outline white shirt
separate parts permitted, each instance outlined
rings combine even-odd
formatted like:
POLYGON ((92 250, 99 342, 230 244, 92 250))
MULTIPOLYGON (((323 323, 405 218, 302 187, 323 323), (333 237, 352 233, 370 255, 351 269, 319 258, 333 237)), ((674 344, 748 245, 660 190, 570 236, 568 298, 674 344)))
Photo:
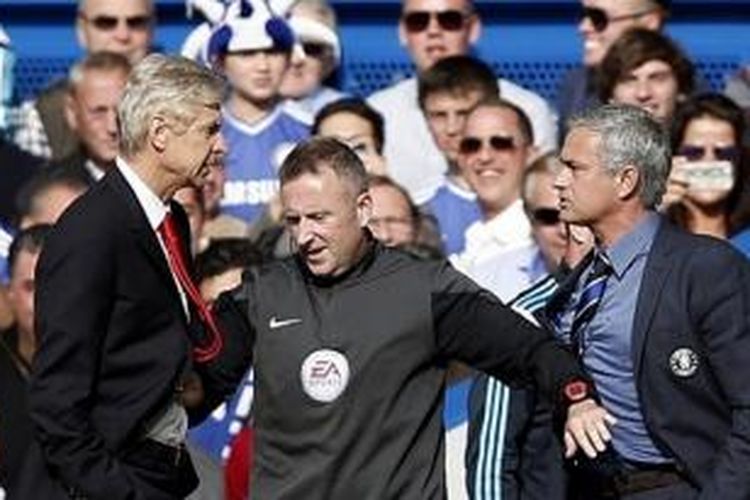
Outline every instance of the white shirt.
POLYGON ((84 164, 84 166, 91 176, 97 182, 103 178, 106 172, 101 168, 94 163, 91 159, 87 159, 84 164))
POLYGON ((475 267, 499 254, 527 245, 531 243, 531 225, 524 211, 521 199, 517 199, 503 211, 489 220, 477 221, 466 230, 466 244, 464 252, 450 260, 455 267, 471 276, 475 267))
MULTIPOLYGON (((389 174, 400 184, 405 187, 417 204, 423 203, 430 198, 440 185, 448 169, 446 160, 435 144, 418 103, 416 78, 410 78, 372 94, 368 100, 369 104, 383 115, 385 122, 385 145, 384 152, 387 162, 389 174)), ((528 116, 531 122, 535 139, 534 143, 542 154, 557 148, 557 116, 541 96, 507 80, 498 78, 500 94, 504 99, 520 107, 528 116)))
MULTIPOLYGON (((118 157, 116 160, 116 164, 126 181, 134 193, 138 202, 145 214, 150 226, 154 230, 171 271, 171 266, 164 242, 157 230, 169 211, 165 204, 124 160, 118 157)), ((162 414, 147 426, 146 437, 173 447, 184 443, 188 425, 187 413, 177 397, 162 414)), ((171 273, 180 294, 182 305, 187 317, 189 317, 189 311, 187 297, 174 272, 171 273)))
POLYGON ((470 277, 476 281, 479 285, 495 294, 501 300, 507 303, 548 273, 538 246, 532 242, 531 243, 497 254, 472 267, 470 277))

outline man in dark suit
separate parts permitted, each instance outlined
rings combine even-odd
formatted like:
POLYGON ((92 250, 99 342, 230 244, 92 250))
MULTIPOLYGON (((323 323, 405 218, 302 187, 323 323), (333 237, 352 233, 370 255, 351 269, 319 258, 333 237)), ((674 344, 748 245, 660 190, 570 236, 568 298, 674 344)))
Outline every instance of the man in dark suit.
POLYGON ((722 241, 689 234, 669 224, 655 212, 665 188, 671 161, 668 137, 646 112, 627 106, 604 106, 573 119, 560 156, 564 167, 555 180, 563 221, 588 225, 595 234, 597 247, 562 288, 574 291, 553 296, 548 312, 553 314, 560 335, 577 350, 605 408, 619 420, 612 430, 612 447, 592 461, 576 460, 577 498, 673 499, 746 499, 750 497, 750 317, 750 269, 744 258, 722 241))
POLYGON ((36 328, 41 340, 33 366, 30 394, 31 414, 47 474, 62 492, 43 498, 132 499, 183 499, 198 483, 184 443, 189 414, 181 398, 182 380, 191 368, 201 376, 205 400, 189 415, 198 420, 233 389, 245 371, 249 347, 233 343, 242 339, 219 333, 205 304, 197 300, 187 270, 189 232, 185 213, 171 199, 176 190, 187 185, 200 186, 209 169, 218 167, 226 150, 220 131, 221 81, 208 70, 184 59, 152 54, 134 69, 118 108, 121 153, 116 168, 69 209, 58 222, 40 258, 37 275, 36 328), (203 327, 189 330, 188 318, 203 327), (238 354, 232 361, 226 357, 229 353, 238 354))

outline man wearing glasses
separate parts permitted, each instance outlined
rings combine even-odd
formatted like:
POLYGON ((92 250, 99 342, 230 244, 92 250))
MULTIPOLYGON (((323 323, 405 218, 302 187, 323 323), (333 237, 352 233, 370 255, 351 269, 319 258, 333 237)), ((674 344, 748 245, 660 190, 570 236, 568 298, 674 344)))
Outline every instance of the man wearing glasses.
MULTIPOLYGON (((151 48, 155 23, 155 14, 152 0, 79 0, 76 24, 77 38, 80 46, 88 54, 106 51, 121 54, 127 57, 131 64, 136 64, 148 53, 151 48)), ((41 92, 35 101, 28 101, 23 104, 20 110, 19 126, 14 135, 15 142, 23 149, 42 157, 56 159, 61 159, 76 153, 80 146, 78 138, 65 121, 64 110, 64 102, 68 83, 60 79, 41 92)))
POLYGON ((458 161, 471 189, 475 192, 483 218, 470 226, 465 233, 466 242, 464 251, 452 261, 455 265, 472 276, 475 268, 494 256, 530 243, 531 226, 523 208, 521 197, 522 178, 531 156, 535 153, 533 132, 530 120, 519 107, 498 98, 494 98, 478 105, 468 116, 464 131, 464 136, 460 143, 458 161))
MULTIPOLYGON (((410 78, 371 95, 370 104, 384 116, 386 124, 385 154, 390 168, 390 172, 396 181, 405 186, 417 204, 426 201, 441 184, 448 169, 445 159, 433 141, 418 103, 416 78, 410 78)), ((399 27, 400 41, 407 49, 418 73, 424 72, 438 61, 450 56, 469 54, 471 45, 478 41, 481 31, 481 20, 475 11, 471 0, 404 0, 399 27)), ((500 94, 506 99, 521 107, 533 121, 534 133, 541 151, 554 150, 556 143, 556 119, 544 100, 537 95, 504 79, 499 79, 500 94)))
POLYGON ((558 99, 558 110, 560 117, 560 123, 566 123, 569 117, 578 112, 600 103, 593 74, 602 62, 610 46, 625 32, 635 27, 657 31, 661 30, 668 15, 669 0, 582 0, 582 8, 578 25, 578 31, 582 41, 583 66, 573 69, 565 76, 558 99))

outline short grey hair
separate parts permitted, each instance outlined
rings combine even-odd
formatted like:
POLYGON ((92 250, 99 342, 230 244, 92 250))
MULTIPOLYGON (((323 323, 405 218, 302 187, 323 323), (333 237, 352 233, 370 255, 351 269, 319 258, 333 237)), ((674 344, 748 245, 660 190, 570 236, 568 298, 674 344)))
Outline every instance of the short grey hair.
POLYGON ((132 71, 118 107, 118 116, 120 132, 120 151, 126 158, 142 150, 145 145, 151 121, 155 116, 162 116, 187 128, 195 118, 195 107, 204 106, 214 107, 220 104, 224 88, 223 80, 209 69, 193 61, 183 57, 152 54, 143 59, 132 71))
POLYGON ((598 134, 600 141, 598 156, 603 166, 613 174, 618 172, 627 166, 635 166, 640 174, 640 197, 645 208, 655 208, 660 202, 665 191, 672 159, 668 132, 646 111, 630 105, 609 104, 589 110, 575 116, 569 121, 568 130, 582 128, 598 134))
POLYGON ((127 58, 121 54, 103 51, 87 55, 73 65, 70 69, 68 75, 68 89, 75 90, 76 86, 83 82, 86 76, 87 72, 96 72, 111 73, 120 72, 126 78, 132 70, 132 66, 127 58))

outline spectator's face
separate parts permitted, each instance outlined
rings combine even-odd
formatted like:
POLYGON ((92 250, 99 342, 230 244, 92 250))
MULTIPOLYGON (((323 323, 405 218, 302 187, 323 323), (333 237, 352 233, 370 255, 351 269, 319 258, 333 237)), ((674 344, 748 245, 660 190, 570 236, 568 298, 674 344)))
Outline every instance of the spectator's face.
POLYGON ((613 90, 612 101, 618 103, 635 105, 649 112, 660 122, 666 124, 670 121, 678 101, 679 91, 677 79, 670 65, 660 60, 650 60, 639 66, 627 74, 615 86, 613 90))
POLYGON ((224 184, 226 180, 226 172, 223 165, 217 165, 213 168, 211 168, 205 182, 202 187, 202 195, 204 207, 204 213, 210 218, 218 214, 220 203, 224 193, 224 184))
POLYGON ((327 137, 333 137, 348 145, 359 157, 363 162, 368 173, 381 175, 385 174, 385 161, 382 155, 377 151, 373 128, 368 121, 353 113, 341 112, 329 116, 320 123, 318 136, 327 137))
POLYGON ((380 185, 369 188, 373 203, 372 216, 369 226, 375 238, 387 246, 395 246, 413 243, 415 238, 415 224, 410 207, 409 202, 399 190, 387 185, 380 185))
MULTIPOLYGON (((311 94, 319 88, 324 80, 330 75, 335 66, 333 51, 331 47, 319 41, 301 38, 300 43, 304 54, 294 51, 291 58, 291 64, 284 76, 280 91, 283 96, 296 99, 305 97, 311 94)), ((330 20, 326 19, 317 9, 308 4, 301 3, 295 5, 291 11, 291 17, 296 18, 310 19, 329 27, 330 20)), ((336 26, 330 26, 334 31, 336 26)))
POLYGON ((264 50, 251 50, 229 53, 224 58, 224 70, 232 89, 233 94, 242 100, 258 105, 264 105, 275 100, 279 94, 279 89, 285 72, 289 63, 289 53, 278 50, 262 49, 264 50))
POLYGON ((281 197, 284 221, 298 252, 300 257, 312 274, 319 276, 338 276, 354 266, 364 252, 366 245, 363 229, 368 223, 371 213, 372 201, 368 192, 356 194, 350 182, 340 178, 330 168, 323 168, 319 174, 307 173, 285 183, 281 189, 281 197))
POLYGON ((559 219, 559 202, 558 195, 554 188, 554 173, 540 172, 532 175, 527 181, 524 204, 532 226, 532 234, 550 270, 555 269, 565 254, 567 245, 567 232, 564 224, 559 219))
POLYGON ((406 46, 418 71, 424 71, 443 58, 456 55, 465 55, 471 46, 478 38, 481 30, 479 18, 471 12, 469 0, 404 0, 403 8, 399 26, 399 35, 402 44, 406 46))
MULTIPOLYGON (((686 160, 682 165, 684 169, 689 169, 698 162, 728 161, 732 163, 736 173, 737 163, 741 156, 734 130, 729 122, 710 116, 706 115, 692 119, 684 130, 682 142, 676 153, 686 160)), ((731 189, 688 189, 686 203, 706 207, 716 206, 716 204, 725 201, 731 189)))
POLYGON ((81 0, 77 26, 79 44, 89 53, 104 51, 114 52, 125 55, 133 64, 137 63, 148 53, 152 42, 154 22, 154 14, 151 8, 151 3, 146 0, 81 0))
POLYGON ((323 80, 327 77, 332 65, 332 55, 330 47, 319 43, 303 42, 301 46, 305 54, 293 53, 289 67, 284 75, 280 89, 280 93, 285 97, 296 99, 303 98, 312 94, 321 87, 323 80))
POLYGON ((424 99, 424 112, 429 128, 438 147, 449 160, 453 162, 457 161, 459 145, 462 138, 467 116, 482 98, 482 93, 478 91, 470 91, 466 93, 454 93, 442 92, 429 95, 424 99))
POLYGON ((578 25, 578 29, 583 41, 583 61, 586 66, 594 67, 600 64, 611 45, 626 31, 634 27, 639 27, 656 30, 660 28, 660 19, 655 11, 649 11, 649 3, 644 0, 582 0, 583 9, 594 9, 597 14, 582 17, 578 25), (601 18, 601 12, 606 19, 605 26, 596 26, 596 18, 601 18))
POLYGON ((518 119, 514 111, 502 108, 481 106, 471 113, 467 121, 463 138, 460 145, 459 164, 470 186, 476 193, 487 219, 494 217, 520 197, 521 182, 530 150, 529 146, 520 131, 518 119))
POLYGON ((196 188, 190 186, 177 190, 173 199, 179 203, 185 211, 188 218, 191 237, 191 252, 195 255, 199 250, 204 220, 204 214, 199 195, 196 188))
POLYGON ((597 133, 581 128, 575 128, 568 133, 559 158, 563 166, 554 181, 560 200, 560 216, 563 221, 583 225, 597 225, 617 211, 617 182, 614 175, 607 171, 599 157, 600 138, 597 133))
POLYGON ((124 89, 127 77, 123 72, 117 70, 113 71, 88 70, 83 73, 83 80, 73 87, 66 101, 66 117, 71 129, 75 131, 83 144, 89 156, 94 162, 103 167, 113 162, 118 152, 117 105, 124 89))
POLYGON ((34 311, 35 267, 40 253, 36 253, 23 250, 18 254, 11 273, 11 277, 8 288, 8 297, 20 331, 29 334, 33 333, 34 311))
POLYGON ((55 224, 64 211, 81 195, 84 193, 84 189, 61 184, 57 184, 49 187, 38 194, 32 202, 31 213, 23 217, 20 223, 22 229, 38 224, 55 224))

